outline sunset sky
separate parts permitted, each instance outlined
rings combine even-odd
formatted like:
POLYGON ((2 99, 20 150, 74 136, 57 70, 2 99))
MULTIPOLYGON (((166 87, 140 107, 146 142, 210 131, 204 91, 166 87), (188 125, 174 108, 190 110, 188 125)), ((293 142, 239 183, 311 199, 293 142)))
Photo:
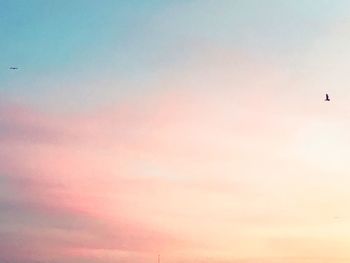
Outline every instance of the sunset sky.
POLYGON ((209 1, 162 0, 0 0, 0 263, 156 263, 158 253, 163 263, 349 263, 350 254, 350 1, 331 0, 226 0, 209 1), (327 92, 330 96, 331 102, 323 101, 327 92))

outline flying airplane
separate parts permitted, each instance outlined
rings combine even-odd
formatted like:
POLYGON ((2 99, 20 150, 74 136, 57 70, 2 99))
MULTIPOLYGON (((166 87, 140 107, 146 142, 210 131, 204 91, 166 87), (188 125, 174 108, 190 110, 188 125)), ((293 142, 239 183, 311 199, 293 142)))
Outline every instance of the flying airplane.
POLYGON ((330 95, 326 94, 326 98, 325 101, 330 101, 329 96, 330 95))
POLYGON ((13 70, 18 70, 18 67, 11 67, 8 69, 13 70))

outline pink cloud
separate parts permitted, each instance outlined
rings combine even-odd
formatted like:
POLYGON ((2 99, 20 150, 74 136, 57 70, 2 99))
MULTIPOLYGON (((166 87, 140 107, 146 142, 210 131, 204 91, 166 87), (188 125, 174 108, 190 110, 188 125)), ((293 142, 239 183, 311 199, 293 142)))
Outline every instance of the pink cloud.
MULTIPOLYGON (((321 233, 325 221, 316 217, 329 213, 321 203, 315 204, 323 198, 313 187, 320 170, 314 170, 289 153, 298 139, 299 129, 309 122, 310 116, 321 116, 316 108, 305 113, 294 105, 295 94, 283 102, 279 101, 279 88, 286 79, 282 73, 256 65, 244 65, 237 74, 229 75, 236 63, 224 62, 220 59, 213 59, 207 63, 196 61, 199 65, 213 65, 208 69, 204 66, 189 68, 193 75, 167 75, 157 85, 168 87, 164 92, 127 100, 122 104, 80 114, 64 115, 40 112, 25 106, 5 105, 0 108, 0 215, 2 222, 0 233, 8 237, 11 242, 1 244, 4 259, 20 262, 26 257, 46 261, 51 259, 58 262, 147 262, 159 253, 166 254, 169 262, 203 262, 207 257, 217 262, 255 262, 255 258, 270 263, 281 257, 286 245, 280 246, 270 240, 285 237, 281 243, 288 244, 290 231, 296 231, 304 237, 302 247, 307 247, 307 234, 321 233), (308 198, 305 193, 316 195, 314 199, 308 198), (225 85, 217 92, 213 87, 225 85), (321 207, 320 212, 309 207, 321 207), (18 244, 22 247, 15 255, 18 244), (246 91, 240 87, 251 87, 246 91), (237 90, 243 90, 238 96, 237 90)), ((291 241, 296 252, 299 259, 308 254, 291 241)), ((323 180, 323 187, 330 184, 323 180)), ((294 262, 289 258, 283 262, 294 262)))
MULTIPOLYGON (((143 253, 156 250, 163 250, 170 246, 176 246, 183 241, 164 230, 156 230, 155 226, 144 221, 141 214, 129 211, 135 200, 163 188, 174 188, 172 182, 161 178, 144 177, 128 167, 132 161, 131 157, 138 159, 133 152, 138 150, 138 145, 129 144, 118 138, 114 141, 110 131, 104 132, 108 126, 104 119, 74 119, 66 121, 52 117, 45 122, 46 115, 33 112, 29 109, 23 111, 7 108, 2 110, 1 124, 6 126, 1 143, 1 155, 5 156, 0 165, 7 191, 0 206, 2 216, 6 219, 2 230, 8 229, 12 237, 22 239, 27 249, 22 252, 22 258, 26 258, 31 248, 38 252, 32 258, 46 258, 47 252, 57 248, 62 253, 74 250, 81 251, 106 250, 138 251, 143 253), (80 233, 75 238, 68 233, 74 229, 80 233), (56 229, 61 229, 66 234, 57 236, 56 229), (45 243, 39 251, 34 244, 45 243), (21 234, 16 231, 19 225, 22 230, 21 234), (109 139, 112 145, 104 147, 109 139), (131 153, 125 148, 130 145, 131 153), (26 219, 16 219, 17 215, 26 219)), ((127 133, 124 138, 128 140, 132 139, 127 133)), ((10 249, 5 258, 11 258, 10 249)), ((118 128, 111 125, 113 130, 118 128)))
POLYGON ((230 142, 231 133, 244 140, 246 131, 252 131, 252 125, 264 125, 254 121, 241 125, 233 124, 240 121, 238 114, 232 117, 229 113, 231 108, 212 101, 212 97, 196 98, 195 94, 190 94, 184 99, 180 93, 170 93, 150 98, 145 103, 130 102, 115 109, 107 109, 90 114, 66 117, 44 114, 27 109, 10 106, 2 109, 1 125, 4 129, 0 152, 7 158, 1 165, 2 172, 6 173, 12 191, 7 196, 7 207, 13 207, 16 212, 8 216, 8 227, 16 230, 16 221, 10 222, 11 217, 19 215, 32 219, 25 223, 22 219, 17 222, 23 229, 24 233, 12 235, 20 237, 26 235, 30 247, 40 243, 47 244, 37 256, 44 257, 46 250, 57 249, 64 253, 83 256, 94 255, 98 251, 136 251, 143 253, 180 250, 188 244, 197 247, 208 247, 196 237, 204 225, 212 220, 207 215, 212 213, 212 218, 221 221, 219 214, 227 207, 226 202, 235 197, 249 199, 245 184, 240 182, 240 176, 226 172, 233 155, 237 157, 237 164, 244 161, 240 156, 243 145, 236 139, 230 142), (203 220, 202 225, 194 222, 203 220), (56 231, 62 228, 63 234, 56 231), (69 234, 73 229, 75 234, 69 234))

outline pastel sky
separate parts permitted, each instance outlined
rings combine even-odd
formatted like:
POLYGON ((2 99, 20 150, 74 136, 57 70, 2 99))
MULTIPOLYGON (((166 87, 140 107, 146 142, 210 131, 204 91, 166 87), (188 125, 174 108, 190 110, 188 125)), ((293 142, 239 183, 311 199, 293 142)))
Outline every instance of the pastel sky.
POLYGON ((350 261, 350 78, 350 2, 338 0, 281 1, 277 0, 186 1, 38 0, 0 0, 0 263, 155 263, 160 253, 162 263, 342 263, 350 261), (324 102, 325 93, 330 93, 331 102, 324 102), (8 69, 12 66, 19 67, 16 71, 8 69))

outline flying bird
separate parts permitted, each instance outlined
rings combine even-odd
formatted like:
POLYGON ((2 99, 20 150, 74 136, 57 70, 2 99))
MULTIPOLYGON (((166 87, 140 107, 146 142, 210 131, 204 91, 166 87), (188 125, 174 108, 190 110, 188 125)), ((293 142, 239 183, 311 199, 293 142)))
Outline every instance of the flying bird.
POLYGON ((327 93, 326 96, 325 101, 330 101, 329 96, 327 93))
POLYGON ((13 70, 18 70, 18 67, 11 67, 8 69, 13 70))

